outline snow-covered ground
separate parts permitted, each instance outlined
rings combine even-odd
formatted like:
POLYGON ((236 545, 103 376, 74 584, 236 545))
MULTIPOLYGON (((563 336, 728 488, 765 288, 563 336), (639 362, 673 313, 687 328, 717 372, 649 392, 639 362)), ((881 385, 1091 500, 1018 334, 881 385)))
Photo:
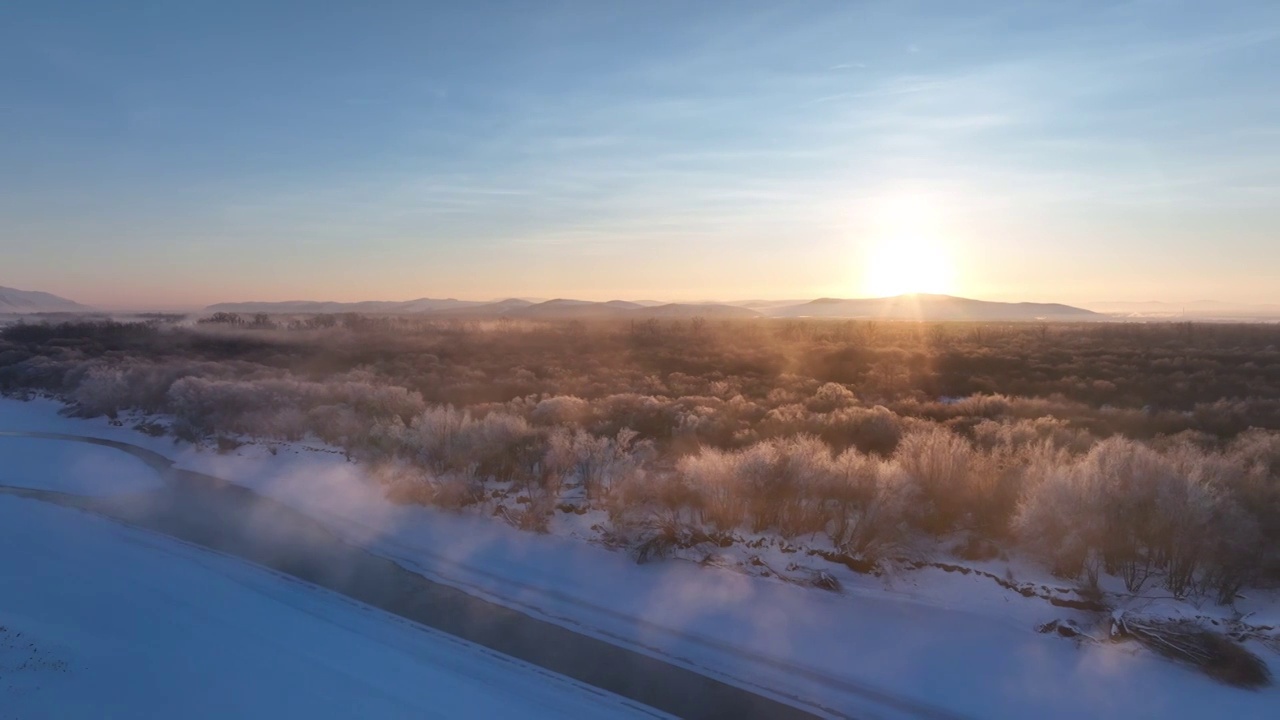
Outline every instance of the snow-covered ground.
POLYGON ((111 448, 71 443, 64 441, 0 436, 0 485, 51 490, 77 495, 100 496, 145 492, 160 487, 161 483, 155 472, 141 461, 127 454, 111 448))
MULTIPOLYGON (((1254 692, 1233 689, 1130 644, 1082 643, 1036 632, 1035 626, 1060 617, 1090 623, 1089 617, 1005 590, 986 578, 934 570, 907 571, 888 578, 860 576, 828 564, 844 584, 839 594, 681 561, 637 565, 626 555, 584 541, 590 516, 560 516, 550 536, 520 532, 492 518, 390 504, 357 465, 334 453, 284 446, 271 453, 262 445, 246 446, 227 456, 108 425, 107 421, 61 419, 53 402, 20 403, 0 400, 0 428, 67 432, 124 440, 168 454, 182 466, 243 484, 323 520, 350 539, 431 578, 534 615, 736 682, 842 715, 913 716, 925 705, 972 717, 1275 717, 1280 695, 1275 688, 1254 692)), ((986 563, 988 571, 1012 571, 1019 581, 1049 581, 1030 567, 986 563)), ((1255 642, 1249 646, 1279 670, 1276 653, 1255 642)), ((788 562, 775 551, 769 562, 788 562)))
POLYGON ((0 717, 37 718, 415 717, 642 717, 654 714, 613 696, 257 567, 147 532, 135 530, 89 514, 33 500, 0 496, 0 717))

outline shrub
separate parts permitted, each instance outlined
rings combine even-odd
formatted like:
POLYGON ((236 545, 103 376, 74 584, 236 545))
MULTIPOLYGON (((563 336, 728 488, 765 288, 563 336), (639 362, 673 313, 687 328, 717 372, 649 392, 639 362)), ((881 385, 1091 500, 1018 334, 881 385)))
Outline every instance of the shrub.
POLYGON ((912 431, 903 436, 893 457, 895 462, 918 489, 923 502, 916 514, 916 521, 929 532, 944 532, 953 528, 972 507, 973 487, 979 466, 979 458, 973 448, 966 440, 943 428, 932 427, 912 431))
POLYGON ((899 541, 903 534, 901 527, 906 513, 914 499, 914 490, 901 469, 892 463, 866 456, 851 448, 842 453, 832 461, 831 470, 819 492, 826 501, 828 510, 827 527, 834 546, 847 553, 866 558, 874 558, 899 541))

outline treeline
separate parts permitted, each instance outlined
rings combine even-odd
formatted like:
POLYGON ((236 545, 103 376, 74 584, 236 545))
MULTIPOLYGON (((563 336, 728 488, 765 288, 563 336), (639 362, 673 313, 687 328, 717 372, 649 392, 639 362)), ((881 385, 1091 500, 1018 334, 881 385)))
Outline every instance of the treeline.
POLYGON ((1121 577, 1132 592, 1159 583, 1177 595, 1206 594, 1228 603, 1243 586, 1280 580, 1280 330, 1274 326, 987 325, 785 321, 526 324, 506 321, 431 322, 418 319, 328 316, 198 324, 93 322, 10 326, 0 331, 0 391, 42 390, 68 398, 83 415, 115 415, 129 409, 173 416, 172 434, 193 441, 242 435, 287 440, 315 436, 370 464, 395 499, 457 508, 488 501, 495 489, 523 499, 507 516, 521 527, 544 530, 555 512, 606 509, 613 532, 638 543, 675 534, 732 541, 741 532, 819 538, 837 553, 870 562, 900 552, 921 538, 964 538, 962 551, 977 557, 1001 548, 1033 552, 1059 575, 1094 582, 1104 573, 1121 577))

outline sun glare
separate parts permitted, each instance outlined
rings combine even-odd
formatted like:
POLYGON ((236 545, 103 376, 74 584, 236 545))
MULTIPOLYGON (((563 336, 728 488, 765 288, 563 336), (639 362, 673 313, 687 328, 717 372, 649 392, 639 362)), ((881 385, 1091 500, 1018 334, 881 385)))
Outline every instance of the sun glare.
POLYGON ((892 296, 911 293, 925 293, 944 294, 952 292, 953 281, 950 263, 941 248, 934 243, 918 238, 908 237, 882 240, 867 259, 864 287, 867 294, 876 297, 892 296))
POLYGON ((945 294, 953 292, 955 279, 954 266, 946 247, 936 239, 941 232, 934 208, 920 196, 906 195, 881 201, 877 209, 877 230, 873 244, 863 258, 863 275, 862 288, 865 295, 879 297, 918 293, 945 294))

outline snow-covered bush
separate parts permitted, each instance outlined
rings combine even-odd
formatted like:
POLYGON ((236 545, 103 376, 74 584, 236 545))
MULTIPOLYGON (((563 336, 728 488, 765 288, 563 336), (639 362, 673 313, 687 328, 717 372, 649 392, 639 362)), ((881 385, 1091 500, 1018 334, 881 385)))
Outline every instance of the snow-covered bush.
POLYGON ((740 489, 737 474, 737 454, 732 452, 708 448, 696 454, 683 457, 678 461, 676 474, 696 497, 701 521, 723 531, 734 529, 744 523, 746 511, 745 500, 740 489))
POLYGON ((917 521, 924 529, 934 532, 943 532, 952 529, 972 506, 975 473, 979 470, 979 456, 970 443, 963 438, 942 427, 930 427, 911 431, 903 436, 893 457, 894 461, 918 488, 921 502, 915 513, 917 521))
POLYGON ((478 419, 468 412, 450 407, 433 407, 414 418, 404 437, 404 451, 418 463, 438 473, 454 472, 475 474, 482 478, 493 477, 503 480, 526 480, 531 477, 540 452, 535 443, 536 432, 522 417, 494 411, 478 419))
POLYGON ((901 469, 894 463, 865 455, 854 449, 849 449, 833 459, 829 473, 819 491, 828 512, 827 526, 833 545, 848 553, 863 557, 872 557, 882 554, 883 550, 901 541, 904 535, 903 525, 907 511, 915 499, 915 489, 901 469))
POLYGON ((583 423, 591 414, 591 404, 585 400, 574 396, 556 396, 540 400, 531 412, 531 420, 538 425, 560 426, 583 423))
POLYGON ((119 411, 132 405, 129 386, 122 371, 118 368, 100 367, 93 367, 83 377, 73 391, 71 397, 84 415, 90 417, 105 415, 114 418, 119 411))
POLYGON ((1176 597, 1209 590, 1224 602, 1232 598, 1254 565, 1249 557, 1259 538, 1257 525, 1245 512, 1234 489, 1248 470, 1237 458, 1181 444, 1162 454, 1131 440, 1113 438, 1103 442, 1076 463, 1063 458, 1043 465, 1035 482, 1028 483, 1028 491, 1014 523, 1025 542, 1045 556, 1059 574, 1077 577, 1092 559, 1124 580, 1127 589, 1136 593, 1154 576, 1176 597))
POLYGON ((1096 505, 1099 496, 1088 479, 1075 464, 1048 464, 1030 469, 1028 491, 1014 519, 1014 526, 1025 545, 1045 559, 1056 575, 1072 578, 1079 577, 1099 543, 1098 515, 1096 505))

